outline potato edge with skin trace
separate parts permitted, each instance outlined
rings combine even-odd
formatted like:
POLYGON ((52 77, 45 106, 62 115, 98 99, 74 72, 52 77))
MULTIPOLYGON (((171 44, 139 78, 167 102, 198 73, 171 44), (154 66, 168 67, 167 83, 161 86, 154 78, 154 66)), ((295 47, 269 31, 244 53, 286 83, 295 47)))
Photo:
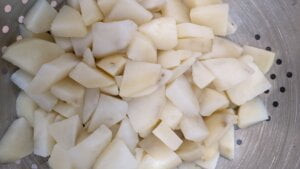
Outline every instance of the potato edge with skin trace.
POLYGON ((19 118, 13 122, 11 126, 0 140, 0 162, 12 162, 32 153, 49 158, 49 165, 54 169, 84 169, 88 168, 95 169, 169 169, 215 168, 220 155, 230 160, 234 160, 234 130, 233 125, 237 124, 242 129, 266 120, 268 116, 268 112, 259 95, 272 86, 264 75, 271 69, 276 53, 246 45, 241 46, 225 37, 235 31, 229 12, 229 5, 218 0, 69 0, 58 12, 44 0, 38 0, 35 6, 29 12, 20 28, 21 34, 25 34, 24 39, 9 46, 2 58, 20 68, 10 79, 22 90, 18 97, 16 107, 19 118), (237 112, 231 109, 235 105, 237 112), (40 27, 38 23, 46 23, 40 27), (20 140, 14 139, 20 135, 20 140), (8 151, 9 148, 16 151, 8 151))

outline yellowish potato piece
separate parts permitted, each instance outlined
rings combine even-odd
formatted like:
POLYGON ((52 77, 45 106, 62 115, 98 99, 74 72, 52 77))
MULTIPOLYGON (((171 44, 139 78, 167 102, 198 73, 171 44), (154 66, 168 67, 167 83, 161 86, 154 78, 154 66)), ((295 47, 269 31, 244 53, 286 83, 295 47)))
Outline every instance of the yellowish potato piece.
POLYGON ((59 12, 56 16, 52 23, 51 28, 51 32, 54 36, 65 37, 82 37, 86 36, 87 32, 87 29, 85 25, 79 12, 74 9, 66 5, 62 7, 59 12))
POLYGON ((193 64, 192 69, 192 74, 193 82, 201 89, 203 89, 211 83, 215 78, 215 77, 201 62, 197 61, 193 64))
POLYGON ((219 4, 204 6, 198 6, 192 9, 190 14, 192 23, 198 24, 200 25, 204 25, 212 28, 215 34, 215 35, 224 36, 227 34, 227 27, 229 11, 229 5, 224 3, 225 4, 219 4))
POLYGON ((167 101, 161 113, 160 118, 162 121, 163 122, 169 126, 174 130, 178 128, 180 121, 182 120, 183 114, 178 108, 171 103, 172 102, 167 101))
POLYGON ((23 91, 21 91, 18 96, 16 102, 16 112, 18 116, 19 117, 23 117, 29 122, 32 127, 34 123, 34 112, 37 108, 38 107, 36 103, 23 91))
POLYGON ((183 0, 183 1, 187 6, 191 8, 199 6, 204 6, 212 4, 215 4, 222 3, 222 0, 183 0))
POLYGON ((115 83, 114 85, 102 88, 100 88, 100 91, 106 94, 113 96, 117 96, 119 93, 119 89, 117 85, 115 83))
POLYGON ((96 69, 92 68, 84 63, 82 62, 81 62, 71 71, 69 75, 70 77, 71 78, 83 86, 87 88, 93 88, 106 87, 114 84, 115 83, 113 78, 101 71, 96 69))
POLYGON ((92 52, 90 48, 87 48, 83 54, 83 58, 82 61, 86 63, 88 65, 93 68, 97 68, 96 67, 95 59, 92 52))
POLYGON ((209 133, 208 129, 201 116, 197 115, 198 116, 187 116, 183 117, 180 123, 180 128, 183 134, 185 139, 197 142, 201 142, 202 141, 207 137, 209 133))
POLYGON ((161 10, 166 2, 166 0, 141 0, 140 4, 146 9, 151 11, 153 12, 157 12, 161 10))
POLYGON ((96 2, 96 0, 79 0, 80 9, 82 16, 82 18, 86 26, 88 26, 96 22, 100 21, 105 18, 104 17, 98 6, 96 2))
POLYGON ((123 71, 127 60, 123 54, 116 54, 118 55, 109 56, 102 59, 98 62, 97 61, 97 66, 102 69, 106 72, 112 76, 120 75, 123 71))
POLYGON ((69 104, 65 103, 61 101, 59 102, 54 106, 53 110, 58 113, 64 117, 68 118, 80 113, 81 112, 80 107, 76 107, 69 104))
MULTIPOLYGON (((21 35, 23 39, 31 38, 35 38, 45 40, 50 42, 54 42, 54 40, 52 36, 53 35, 49 35, 51 34, 45 32, 41 33, 34 33, 29 30, 22 24, 20 24, 19 27, 20 35, 21 35)), ((60 46, 59 43, 58 45, 60 46)))
POLYGON ((235 149, 235 143, 234 130, 234 126, 232 126, 222 138, 219 142, 219 150, 221 155, 226 158, 230 160, 232 160, 234 159, 235 149))
POLYGON ((213 31, 210 27, 204 26, 199 25, 191 23, 182 23, 177 25, 178 37, 179 38, 201 38, 214 39, 214 35, 213 31))
POLYGON ((114 6, 109 14, 105 19, 106 23, 108 21, 113 21, 126 20, 126 19, 134 21, 135 23, 139 25, 149 22, 153 17, 152 13, 148 11, 142 6, 137 2, 133 0, 118 0, 114 6))
POLYGON ((189 10, 181 0, 166 0, 165 4, 163 5, 162 12, 162 16, 167 17, 171 17, 175 18, 176 22, 179 23, 183 23, 190 22, 189 11, 189 10))
POLYGON ((100 9, 105 16, 107 16, 111 11, 113 7, 117 1, 118 0, 97 0, 97 3, 100 9))
POLYGON ((65 50, 65 52, 72 52, 73 50, 73 46, 72 46, 70 38, 58 37, 54 36, 55 43, 61 47, 61 48, 65 50))
POLYGON ((190 50, 190 51, 206 53, 210 52, 212 47, 212 41, 211 39, 203 38, 185 38, 183 39, 178 39, 178 43, 175 49, 180 50, 190 50))
POLYGON ((72 46, 74 50, 76 56, 82 57, 84 53, 87 48, 91 48, 92 46, 93 39, 93 35, 92 31, 88 30, 90 31, 86 34, 86 36, 79 38, 70 38, 72 46))

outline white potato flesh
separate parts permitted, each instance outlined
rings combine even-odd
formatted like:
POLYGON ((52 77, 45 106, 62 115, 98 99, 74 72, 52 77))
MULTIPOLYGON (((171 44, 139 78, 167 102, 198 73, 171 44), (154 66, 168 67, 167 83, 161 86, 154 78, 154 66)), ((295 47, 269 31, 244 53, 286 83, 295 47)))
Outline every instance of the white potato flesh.
POLYGON ((114 85, 102 88, 100 88, 100 91, 106 94, 113 96, 118 96, 119 94, 119 89, 117 85, 115 83, 114 85))
POLYGON ((80 62, 70 73, 69 75, 70 77, 71 78, 83 86, 87 88, 93 88, 106 87, 115 84, 114 79, 100 70, 93 68, 82 62, 80 62))
POLYGON ((128 102, 129 107, 128 110, 128 116, 131 123, 135 131, 139 133, 140 136, 145 137, 149 134, 150 134, 152 130, 159 120, 159 114, 163 108, 165 103, 165 89, 162 87, 153 93, 149 95, 138 98, 135 98, 128 102))
POLYGON ((81 112, 80 107, 76 107, 61 101, 59 102, 54 106, 53 110, 58 113, 64 117, 68 118, 80 113, 81 112))
POLYGON ((214 144, 219 142, 220 140, 227 132, 233 125, 237 123, 237 116, 235 116, 233 110, 227 109, 229 110, 224 110, 220 112, 217 112, 210 116, 206 118, 205 119, 205 123, 208 129, 209 133, 207 137, 204 141, 204 142, 206 146, 210 146, 214 144))
POLYGON ((54 37, 48 33, 44 32, 45 33, 34 33, 30 31, 22 24, 20 24, 19 27, 20 35, 21 35, 23 39, 31 38, 35 38, 45 40, 50 42, 54 42, 54 37))
POLYGON ((162 15, 162 16, 167 17, 173 17, 176 21, 178 23, 183 23, 190 22, 189 10, 181 0, 166 0, 165 4, 163 6, 162 11, 161 9, 162 15))
POLYGON ((199 104, 197 98, 194 93, 190 85, 185 76, 181 76, 178 78, 168 86, 167 85, 166 91, 166 95, 168 99, 186 115, 189 116, 198 115, 198 114, 200 110, 199 104))
POLYGON ((53 21, 57 14, 57 11, 45 0, 38 0, 31 8, 27 13, 24 19, 24 23, 27 29, 35 33, 43 33, 49 31, 51 26, 52 21, 53 21))
POLYGON ((254 72, 254 70, 250 67, 241 61, 237 59, 233 58, 220 58, 216 59, 211 59, 200 62, 202 63, 211 71, 216 78, 213 82, 214 86, 220 91, 222 91, 227 90, 232 88, 236 88, 235 86, 244 81, 248 80, 248 79, 254 72))
POLYGON ((182 23, 177 25, 178 37, 179 38, 201 38, 214 39, 214 35, 213 31, 210 27, 204 26, 199 25, 191 23, 182 23))
POLYGON ((241 105, 261 94, 265 91, 271 88, 271 84, 270 83, 264 75, 255 64, 251 61, 252 57, 250 56, 245 56, 240 60, 244 60, 245 63, 254 70, 254 74, 253 74, 247 79, 233 88, 228 90, 227 91, 228 96, 233 103, 237 105, 241 105), (250 60, 246 59, 250 57, 250 60))
POLYGON ((229 17, 229 20, 227 26, 227 35, 231 35, 235 33, 237 31, 238 27, 233 21, 231 17, 229 17))
POLYGON ((135 23, 139 25, 149 22, 153 17, 152 13, 147 10, 137 2, 134 0, 118 0, 110 12, 105 19, 106 23, 108 21, 113 21, 126 20, 126 19, 134 21, 135 23))
POLYGON ((16 113, 18 116, 19 117, 23 117, 28 121, 31 126, 33 126, 34 122, 34 112, 37 108, 38 107, 36 103, 23 91, 21 91, 18 96, 16 102, 16 113))
POLYGON ((197 160, 195 163, 201 167, 203 169, 215 169, 217 165, 220 155, 218 152, 217 154, 213 156, 210 160, 197 160))
POLYGON ((124 20, 124 21, 111 22, 105 23, 95 23, 92 28, 93 36, 93 53, 96 58, 100 58, 104 56, 116 53, 123 50, 128 47, 129 44, 134 37, 135 34, 137 29, 137 25, 132 21, 128 20, 124 20))
POLYGON ((168 50, 170 51, 161 51, 158 56, 158 62, 162 67, 167 69, 176 67, 180 65, 181 61, 180 55, 178 54, 179 53, 173 50, 168 50))
POLYGON ((114 76, 114 78, 118 87, 120 88, 122 83, 123 76, 121 75, 117 75, 119 76, 114 76))
POLYGON ((64 50, 54 43, 39 39, 25 39, 19 41, 8 47, 2 57, 4 59, 23 70, 33 75, 35 75, 39 70, 42 65, 58 57, 64 53, 64 50))
POLYGON ((125 97, 129 97, 153 85, 157 84, 160 78, 161 72, 161 66, 157 64, 155 64, 144 62, 140 62, 130 61, 128 60, 126 64, 120 89, 120 96, 125 97))
POLYGON ((187 6, 191 8, 199 6, 204 6, 212 4, 215 4, 222 3, 222 0, 183 0, 183 1, 187 6))
POLYGON ((209 116, 218 110, 223 109, 229 106, 229 101, 225 95, 219 92, 209 88, 205 88, 203 91, 203 92, 199 101, 200 105, 200 109, 199 113, 203 116, 209 116))
POLYGON ((176 168, 177 169, 202 169, 202 168, 193 162, 189 163, 185 162, 183 163, 176 168))
POLYGON ((256 98, 246 103, 242 105, 241 105, 238 111, 238 126, 241 128, 245 128, 258 123, 264 121, 268 119, 268 112, 263 102, 260 98, 256 98))
POLYGON ((128 48, 127 53, 128 58, 134 61, 140 61, 145 62, 156 63, 157 61, 157 50, 156 48, 150 39, 141 33, 138 32, 133 39, 130 44, 128 48))
POLYGON ((65 50, 65 52, 72 52, 73 50, 73 46, 72 46, 70 38, 58 37, 54 36, 55 43, 61 47, 61 48, 65 50))
POLYGON ((204 146, 203 146, 199 143, 191 141, 185 140, 178 150, 176 152, 180 157, 183 160, 188 162, 192 162, 196 160, 200 159, 204 156, 203 155, 205 149, 204 146))
POLYGON ((219 142, 219 150, 221 155, 226 158, 230 160, 233 160, 234 158, 235 142, 234 131, 234 127, 233 125, 221 139, 219 142))
POLYGON ((32 153, 33 151, 33 130, 31 126, 27 121, 25 118, 19 118, 13 122, 2 137, 0 141, 0 163, 11 163, 21 159, 22 158, 32 153))
POLYGON ((86 48, 85 52, 83 53, 83 57, 82 61, 91 67, 96 68, 95 58, 94 57, 92 52, 90 48, 86 48))
POLYGON ((102 125, 90 135, 74 147, 69 150, 68 153, 70 157, 70 161, 71 161, 73 167, 77 169, 83 169, 92 168, 98 157, 103 151, 110 142, 112 137, 112 133, 111 132, 106 126, 102 125))
POLYGON ((59 114, 57 114, 54 120, 54 122, 58 122, 66 119, 65 117, 59 114))
POLYGON ((183 113, 175 106, 169 101, 167 101, 160 115, 160 119, 172 129, 177 129, 180 122, 183 116, 183 113))
POLYGON ((124 142, 128 147, 131 151, 132 152, 134 151, 139 141, 138 133, 134 130, 128 118, 127 117, 123 119, 117 133, 116 134, 115 138, 118 138, 124 141, 124 142))
POLYGON ((63 148, 67 150, 75 146, 77 137, 82 127, 81 121, 78 115, 76 115, 64 120, 57 122, 54 123, 49 126, 49 131, 51 135, 55 140, 57 144, 58 144, 63 148))
POLYGON ((178 43, 175 49, 180 50, 190 50, 190 51, 206 53, 211 51, 212 45, 212 41, 211 39, 203 38, 185 38, 183 39, 178 39, 178 43))
POLYGON ((87 32, 87 28, 84 23, 80 14, 78 11, 66 5, 62 7, 59 12, 56 16, 52 23, 51 28, 51 32, 54 36, 63 37, 82 37, 86 36, 87 32))
POLYGON ((224 36, 227 34, 227 26, 229 14, 229 5, 224 3, 222 4, 218 4, 203 6, 198 6, 194 8, 191 9, 191 11, 190 15, 192 23, 193 23, 210 27, 213 29, 215 35, 224 36))
POLYGON ((19 70, 14 73, 13 74, 11 77, 12 82, 17 85, 20 89, 24 90, 27 95, 31 98, 42 108, 47 111, 51 111, 56 104, 58 100, 55 96, 54 96, 48 91, 44 93, 38 94, 34 94, 27 90, 28 87, 33 78, 31 75, 21 70, 19 70))
POLYGON ((153 42, 157 49, 164 50, 170 50, 176 46, 177 44, 177 34, 176 21, 174 18, 170 17, 161 17, 144 24, 139 27, 139 31, 143 33, 149 37, 153 42))
POLYGON ((39 109, 34 112, 34 133, 33 137, 34 141, 34 154, 40 156, 44 157, 48 157, 51 153, 54 145, 55 145, 55 141, 50 134, 48 129, 49 125, 53 123, 55 118, 55 114, 53 113, 48 113, 43 110, 39 109))
POLYGON ((96 0, 79 0, 80 10, 82 15, 82 19, 86 26, 92 25, 94 23, 102 20, 104 17, 97 4, 96 0))
POLYGON ((53 169, 61 169, 59 168, 68 169, 72 169, 72 167, 67 150, 66 150, 59 145, 57 143, 54 147, 50 157, 48 161, 49 166, 53 169))
POLYGON ((124 142, 120 139, 116 139, 112 141, 112 142, 105 150, 100 156, 94 166, 93 169, 121 169, 119 168, 126 169, 136 169, 138 165, 137 161, 124 142))
POLYGON ((144 158, 141 163, 143 169, 147 169, 146 163, 147 165, 148 163, 148 168, 161 169, 171 169, 175 167, 181 163, 182 162, 179 156, 174 152, 170 149, 162 142, 156 137, 153 135, 149 135, 149 136, 140 142, 139 145, 142 148, 149 154, 152 159, 150 162, 147 159, 147 154, 144 158))
POLYGON ((201 62, 197 61, 193 64, 192 68, 192 72, 193 82, 201 89, 203 89, 209 85, 215 78, 215 77, 201 62))
POLYGON ((87 89, 85 90, 84 101, 82 114, 82 118, 83 124, 86 124, 91 117, 95 110, 99 102, 100 94, 100 90, 97 88, 87 89))
POLYGON ((110 127, 109 129, 111 130, 112 134, 112 138, 116 138, 115 137, 120 127, 120 123, 116 123, 116 124, 110 127))
POLYGON ((111 11, 113 7, 117 1, 118 0, 97 0, 97 3, 100 9, 105 16, 107 16, 111 11))
POLYGON ((135 157, 138 163, 140 163, 145 155, 145 153, 143 149, 141 148, 136 148, 134 152, 135 152, 135 157))
POLYGON ((28 90, 32 92, 33 93, 40 93, 45 92, 51 88, 51 86, 58 82, 67 77, 69 73, 79 62, 79 61, 73 54, 69 53, 67 53, 43 65, 42 66, 33 79, 30 84, 28 88, 28 90))
POLYGON ((180 123, 180 128, 185 138, 185 139, 197 142, 201 142, 202 141, 207 137, 209 133, 208 129, 201 116, 197 115, 199 116, 187 117, 183 117, 182 121, 180 123))
POLYGON ((219 58, 230 57, 237 58, 241 56, 243 51, 243 48, 237 44, 229 40, 223 38, 217 37, 216 36, 213 40, 213 42, 212 51, 203 55, 202 59, 219 58))
POLYGON ((179 66, 172 70, 173 74, 171 79, 167 82, 171 82, 175 80, 181 76, 190 69, 193 64, 195 63, 196 59, 197 58, 193 56, 183 61, 179 66))
POLYGON ((273 64, 275 58, 275 54, 276 53, 265 50, 257 48, 250 46, 244 46, 243 49, 244 49, 243 54, 245 55, 249 55, 253 57, 254 61, 254 62, 259 68, 263 73, 267 73, 269 71, 273 64))
POLYGON ((79 0, 67 0, 67 5, 68 5, 73 8, 77 10, 79 13, 80 11, 80 7, 79 0))
POLYGON ((166 0, 142 0, 140 3, 144 8, 153 12, 156 12, 161 10, 165 4, 166 2, 166 0))
POLYGON ((105 126, 110 127, 119 122, 125 118, 128 110, 128 103, 120 99, 110 96, 102 94, 100 96, 99 103, 91 119, 88 129, 89 132, 93 131, 102 125, 107 125, 105 126))
POLYGON ((107 73, 111 75, 112 76, 121 75, 119 74, 123 73, 125 65, 127 60, 123 54, 117 54, 115 55, 106 57, 100 60, 96 65, 107 73))
POLYGON ((69 78, 67 78, 65 79, 60 81, 52 86, 50 91, 51 91, 52 94, 61 100, 66 102, 74 106, 78 106, 82 105, 85 89, 80 85, 73 80, 69 78))
POLYGON ((76 37, 70 38, 72 46, 74 50, 76 56, 82 57, 84 53, 87 48, 91 48, 92 46, 93 38, 93 34, 91 30, 89 28, 89 32, 85 35, 87 36, 81 37, 76 37))
POLYGON ((163 142, 169 148, 174 151, 177 150, 182 143, 183 142, 169 126, 163 122, 161 122, 152 132, 155 136, 163 142))

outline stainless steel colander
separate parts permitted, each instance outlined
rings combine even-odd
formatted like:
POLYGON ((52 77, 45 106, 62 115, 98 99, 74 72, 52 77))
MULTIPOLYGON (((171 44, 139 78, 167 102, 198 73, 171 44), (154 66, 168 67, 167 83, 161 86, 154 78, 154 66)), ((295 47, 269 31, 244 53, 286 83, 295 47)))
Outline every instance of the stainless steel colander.
MULTIPOLYGON (((234 21, 238 26, 238 31, 229 38, 241 44, 246 44, 275 51, 277 56, 276 60, 272 69, 267 76, 272 83, 273 87, 270 91, 266 91, 263 97, 270 113, 269 120, 250 128, 236 131, 236 156, 233 162, 221 158, 218 164, 218 169, 300 169, 300 81, 298 71, 300 72, 300 0, 227 0, 231 7, 231 15, 234 21)), ((18 25, 22 20, 27 11, 33 4, 36 0, 0 0, 0 51, 13 42, 20 38, 18 31, 18 25)), ((16 118, 15 109, 15 102, 18 90, 9 80, 10 75, 15 71, 15 68, 0 58, 0 139, 12 121, 16 118)), ((46 159, 32 155, 14 164, 0 165, 0 169, 49 169, 46 159)), ((63 0, 49 0, 50 3, 58 8, 63 2, 63 0)))

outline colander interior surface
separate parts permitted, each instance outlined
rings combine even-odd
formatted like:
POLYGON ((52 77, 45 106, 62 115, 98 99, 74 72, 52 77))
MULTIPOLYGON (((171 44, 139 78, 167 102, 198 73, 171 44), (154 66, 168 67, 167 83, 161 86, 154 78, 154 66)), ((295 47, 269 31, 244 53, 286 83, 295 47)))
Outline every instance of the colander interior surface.
MULTIPOLYGON (((230 11, 232 19, 238 27, 237 32, 228 38, 233 40, 238 43, 259 47, 274 51, 276 55, 275 63, 267 76, 273 86, 271 90, 265 92, 262 97, 266 103, 270 116, 268 120, 252 127, 242 130, 236 129, 235 136, 236 139, 235 158, 232 162, 221 158, 216 169, 300 169, 300 115, 299 111, 300 107, 300 94, 299 88, 300 84, 298 72, 300 72, 300 0, 226 0, 230 5, 230 11)), ((25 15, 29 8, 34 4, 35 0, 0 0, 0 53, 10 44, 18 39, 23 38, 19 35, 18 28, 18 24, 22 22, 25 15)), ((9 77, 16 69, 4 60, 0 59, 0 139, 8 127, 16 117, 15 108, 15 102, 18 91, 17 87, 10 82, 9 77)), ((48 169, 47 159, 32 155, 13 164, 0 165, 0 169, 48 169)), ((49 0, 50 4, 59 9, 64 0, 49 0)))

